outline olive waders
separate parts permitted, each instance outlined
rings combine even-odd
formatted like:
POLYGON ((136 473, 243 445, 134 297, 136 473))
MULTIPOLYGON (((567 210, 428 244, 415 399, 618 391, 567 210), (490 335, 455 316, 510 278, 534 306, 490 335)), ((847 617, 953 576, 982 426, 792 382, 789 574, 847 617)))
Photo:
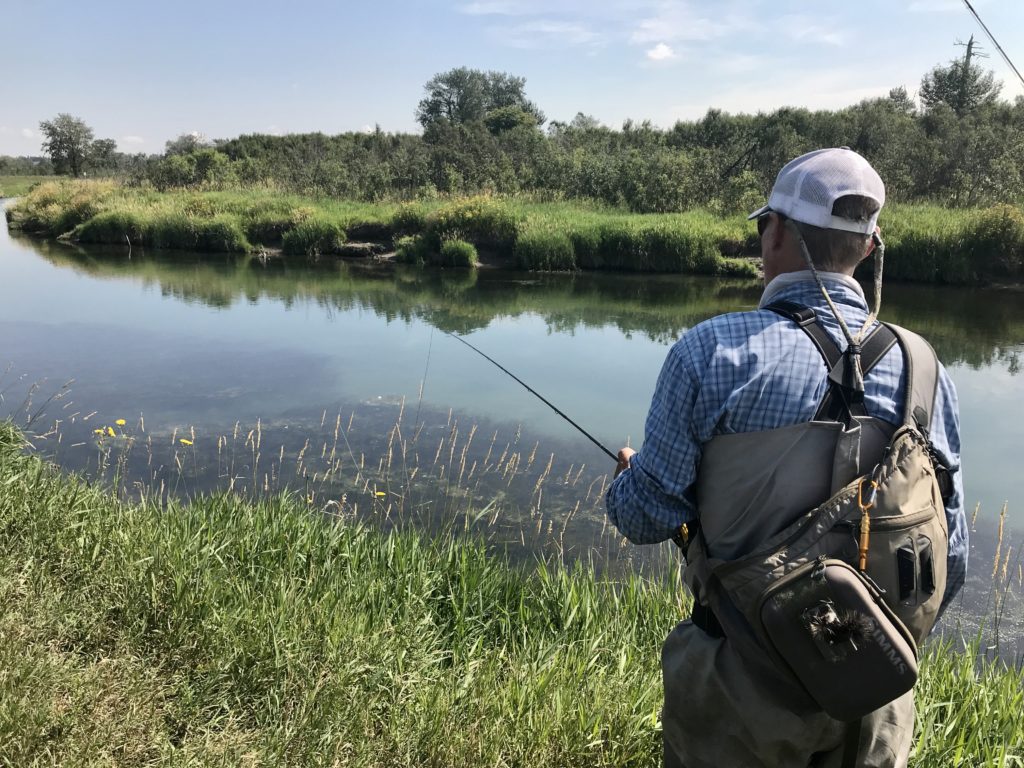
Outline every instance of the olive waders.
MULTIPOLYGON (((897 427, 867 415, 863 407, 863 379, 859 377, 859 393, 852 391, 844 369, 850 362, 816 321, 815 311, 783 302, 767 307, 799 324, 815 342, 830 371, 828 391, 813 421, 767 431, 716 436, 704 445, 696 485, 699 525, 689 543, 685 579, 695 598, 693 615, 674 629, 664 644, 662 656, 665 702, 662 717, 666 767, 756 766, 905 767, 912 744, 914 709, 912 690, 851 723, 829 717, 801 684, 764 651, 745 616, 727 600, 708 563, 738 560, 771 539, 787 532, 809 510, 814 510, 885 459, 892 470, 894 459, 888 451, 897 427)), ((923 340, 896 327, 880 326, 857 347, 859 373, 866 375, 900 338, 907 372, 906 419, 926 431, 932 406, 937 369, 933 353, 923 340)), ((911 619, 916 640, 924 639, 935 620, 944 585, 946 534, 936 482, 902 484, 918 493, 909 497, 911 504, 939 506, 926 537, 914 531, 911 541, 928 541, 929 550, 919 554, 911 619), (941 560, 938 580, 922 579, 920 563, 941 560)), ((797 551, 792 553, 779 549, 779 563, 797 551)), ((776 562, 769 556, 764 573, 769 573, 776 562)), ((902 583, 891 589, 903 595, 902 583)))

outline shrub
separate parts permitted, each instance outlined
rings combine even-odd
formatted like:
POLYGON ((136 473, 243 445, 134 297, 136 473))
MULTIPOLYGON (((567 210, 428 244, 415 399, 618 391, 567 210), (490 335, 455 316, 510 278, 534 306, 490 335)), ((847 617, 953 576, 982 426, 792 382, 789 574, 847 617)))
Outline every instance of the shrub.
POLYGON ((449 239, 442 242, 439 255, 433 259, 432 263, 442 266, 457 267, 475 267, 478 261, 476 246, 466 241, 458 239, 449 239))
POLYGON ((602 266, 601 251, 601 236, 599 228, 595 226, 591 226, 571 231, 568 236, 572 245, 575 267, 586 269, 597 269, 602 266))
POLYGON ((73 239, 86 243, 124 243, 127 236, 132 243, 139 244, 148 239, 143 224, 137 215, 123 211, 112 210, 100 213, 79 225, 72 232, 73 239))
POLYGON ((756 278, 759 274, 757 266, 750 260, 735 258, 723 258, 719 261, 718 268, 718 272, 725 276, 743 278, 756 278))
POLYGON ((420 207, 412 204, 404 204, 393 215, 390 222, 391 230, 397 235, 408 235, 419 234, 426 228, 427 216, 420 207))
POLYGON ((332 253, 337 253, 346 240, 346 233, 338 223, 319 217, 311 217, 299 223, 292 229, 284 233, 282 237, 282 248, 285 254, 300 255, 316 255, 332 253))
POLYGON ((429 250, 425 241, 421 236, 406 236, 395 239, 396 261, 401 263, 412 264, 424 264, 427 260, 429 254, 429 250))
POLYGON ((574 270, 577 266, 573 244, 567 233, 550 228, 535 228, 520 234, 515 246, 516 263, 520 268, 532 270, 574 270))
POLYGON ((73 180, 42 183, 36 186, 10 209, 9 220, 13 226, 28 231, 45 233, 52 236, 58 236, 67 233, 102 210, 117 187, 113 182, 73 180))
POLYGON ((149 244, 156 248, 191 250, 197 248, 197 239, 193 224, 193 220, 184 213, 175 211, 156 215, 151 219, 147 228, 149 244))
POLYGON ((193 224, 195 235, 195 248, 200 251, 219 252, 245 252, 251 250, 251 246, 246 237, 237 218, 226 214, 220 214, 208 219, 193 219, 193 224))
POLYGON ((720 253, 717 240, 711 233, 694 229, 679 223, 660 223, 641 230, 637 235, 645 241, 643 251, 646 255, 647 261, 638 265, 638 269, 662 272, 680 272, 706 274, 714 274, 719 270, 720 253))
POLYGON ((969 244, 971 264, 976 272, 988 277, 999 278, 1021 277, 1024 266, 1024 212, 1012 205, 1002 204, 985 210, 976 217, 966 232, 965 242, 969 244))
POLYGON ((505 205, 486 197, 474 197, 458 200, 440 209, 427 217, 426 233, 439 248, 445 240, 465 238, 479 246, 491 248, 503 255, 508 255, 512 253, 516 238, 518 219, 505 205))
POLYGON ((378 220, 362 220, 349 223, 346 229, 346 234, 349 239, 364 242, 386 242, 392 239, 394 233, 390 222, 378 220))

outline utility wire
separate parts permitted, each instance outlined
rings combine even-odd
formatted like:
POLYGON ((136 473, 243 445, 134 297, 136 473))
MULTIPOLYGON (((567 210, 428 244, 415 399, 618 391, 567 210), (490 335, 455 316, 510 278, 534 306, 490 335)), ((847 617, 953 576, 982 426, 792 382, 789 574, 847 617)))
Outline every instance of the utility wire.
POLYGON ((1010 59, 968 0, 963 0, 964 4, 977 21, 989 39, 997 49, 1004 60, 1021 81, 1024 85, 1024 77, 1010 59))
POLYGON ((618 457, 558 408, 523 381, 495 360, 467 341, 459 335, 445 331, 447 335, 459 341, 486 359, 512 378, 544 403, 598 447, 614 461, 618 461, 618 457))

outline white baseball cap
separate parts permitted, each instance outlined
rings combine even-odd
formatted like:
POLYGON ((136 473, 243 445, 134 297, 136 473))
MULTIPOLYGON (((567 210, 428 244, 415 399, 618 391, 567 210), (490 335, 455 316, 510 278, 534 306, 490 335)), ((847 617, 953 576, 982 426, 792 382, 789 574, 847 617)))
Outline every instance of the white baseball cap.
POLYGON ((832 215, 833 205, 838 198, 850 195, 862 196, 875 200, 881 209, 885 200, 885 187, 879 175, 863 157, 847 147, 817 150, 800 156, 786 164, 778 174, 767 205, 750 214, 747 219, 754 219, 770 212, 776 212, 796 221, 818 227, 867 234, 874 233, 879 212, 872 215, 868 221, 857 221, 832 215))

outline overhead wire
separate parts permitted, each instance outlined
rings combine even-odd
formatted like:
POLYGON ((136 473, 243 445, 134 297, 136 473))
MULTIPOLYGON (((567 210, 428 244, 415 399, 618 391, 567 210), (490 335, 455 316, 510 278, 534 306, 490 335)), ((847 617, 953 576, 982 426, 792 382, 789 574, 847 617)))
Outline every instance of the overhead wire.
POLYGON ((989 39, 993 44, 1009 67, 1010 67, 1024 85, 1024 77, 1011 60, 974 8, 968 0, 962 0, 969 11, 974 17, 989 39))

